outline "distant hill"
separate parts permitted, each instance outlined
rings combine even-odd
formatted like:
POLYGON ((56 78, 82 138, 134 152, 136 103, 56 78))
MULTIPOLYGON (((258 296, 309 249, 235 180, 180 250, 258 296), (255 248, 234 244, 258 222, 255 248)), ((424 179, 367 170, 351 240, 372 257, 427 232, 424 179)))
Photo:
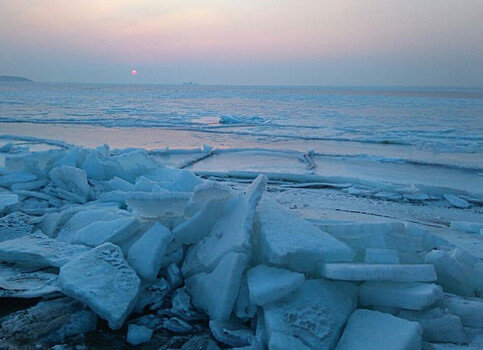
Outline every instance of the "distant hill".
POLYGON ((0 76, 0 82, 33 82, 33 81, 24 77, 14 76, 10 76, 2 75, 4 76, 0 76))

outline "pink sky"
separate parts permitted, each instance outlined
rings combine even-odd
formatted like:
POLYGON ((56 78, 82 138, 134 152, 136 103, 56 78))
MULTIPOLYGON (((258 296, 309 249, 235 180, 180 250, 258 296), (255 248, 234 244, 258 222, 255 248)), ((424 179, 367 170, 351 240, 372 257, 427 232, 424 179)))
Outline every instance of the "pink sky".
POLYGON ((483 2, 479 0, 403 0, 353 0, 324 1, 320 0, 219 0, 165 1, 113 0, 81 1, 59 0, 0 0, 0 74, 22 74, 39 80, 70 81, 132 81, 131 70, 138 69, 137 81, 174 83, 186 80, 198 80, 202 83, 309 84, 482 85, 483 38, 483 2))

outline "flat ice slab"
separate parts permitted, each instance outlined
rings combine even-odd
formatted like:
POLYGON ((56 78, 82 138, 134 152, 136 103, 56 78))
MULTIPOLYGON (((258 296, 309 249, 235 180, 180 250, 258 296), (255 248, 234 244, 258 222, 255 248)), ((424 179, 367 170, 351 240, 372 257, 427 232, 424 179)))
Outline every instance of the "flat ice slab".
POLYGON ((253 305, 264 305, 279 299, 291 293, 299 287, 304 282, 305 278, 303 274, 294 272, 288 270, 270 267, 265 265, 258 265, 247 272, 247 278, 250 300, 253 305))
POLYGON ((343 334, 337 346, 336 350, 385 350, 389 349, 394 350, 417 350, 421 349, 422 339, 422 328, 418 323, 409 321, 384 313, 370 310, 358 309, 350 316, 343 334))
POLYGON ((258 255, 262 263, 280 266, 295 271, 310 273, 315 271, 317 262, 325 262, 352 261, 355 255, 354 251, 347 245, 321 230, 311 223, 301 218, 297 214, 274 201, 263 199, 257 209, 259 228, 259 248, 258 255))
POLYGON ((60 269, 59 282, 64 293, 86 304, 102 318, 107 320, 111 329, 117 329, 121 328, 125 320, 135 305, 139 290, 140 280, 133 269, 125 261, 120 248, 110 243, 105 243, 74 259, 60 269))
POLYGON ((455 315, 459 316, 462 322, 465 326, 477 328, 483 328, 483 299, 479 298, 466 298, 451 294, 445 294, 443 304, 449 311, 455 315))
POLYGON ((60 291, 60 288, 58 284, 58 275, 52 272, 36 271, 27 271, 15 268, 12 268, 0 265, 0 297, 25 298, 32 298, 41 297, 60 291))
POLYGON ((80 254, 87 252, 89 249, 82 245, 72 245, 49 238, 41 233, 38 232, 33 234, 21 237, 16 239, 0 242, 0 261, 4 261, 17 264, 22 266, 35 267, 50 267, 48 266, 58 267, 62 266, 80 254))
POLYGON ((359 287, 359 296, 360 304, 366 306, 382 306, 391 307, 414 310, 422 310, 432 305, 443 297, 443 292, 440 286, 433 284, 429 284, 414 282, 410 283, 392 282, 366 282, 359 287))
POLYGON ((347 319, 356 307, 356 286, 346 282, 333 282, 321 280, 307 280, 296 291, 288 296, 263 307, 266 328, 269 335, 278 332, 298 338, 309 348, 315 350, 328 350, 334 348, 345 324, 347 319))
POLYGON ((429 264, 411 265, 387 264, 369 264, 347 263, 330 263, 328 264, 321 264, 320 272, 320 276, 330 279, 352 281, 382 281, 405 282, 426 282, 435 281, 437 278, 434 266, 429 264))

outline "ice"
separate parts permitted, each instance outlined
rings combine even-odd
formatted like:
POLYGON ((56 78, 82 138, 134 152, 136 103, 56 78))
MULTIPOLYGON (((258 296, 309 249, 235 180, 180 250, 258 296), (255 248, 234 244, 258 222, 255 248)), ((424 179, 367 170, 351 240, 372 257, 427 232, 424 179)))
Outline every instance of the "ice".
POLYGON ((223 321, 228 320, 232 311, 239 291, 242 274, 248 261, 247 255, 240 253, 227 253, 220 261, 213 271, 209 273, 204 272, 191 276, 185 280, 187 289, 192 297, 193 305, 204 310, 209 316, 211 320, 223 321))
POLYGON ((29 298, 43 297, 54 293, 60 291, 60 287, 58 285, 58 275, 52 271, 32 271, 9 267, 0 264, 0 297, 29 298))
POLYGON ((306 350, 310 350, 310 348, 304 345, 302 341, 295 337, 287 335, 281 332, 273 331, 271 334, 270 340, 268 346, 270 350, 284 350, 289 349, 306 350))
POLYGON ((379 306, 392 307, 413 310, 422 310, 434 304, 443 298, 443 292, 440 286, 433 284, 429 284, 414 282, 409 283, 393 282, 366 282, 359 287, 359 296, 360 304, 364 306, 379 306))
POLYGON ((33 226, 30 222, 30 216, 20 212, 15 212, 8 215, 4 216, 0 218, 0 242, 9 240, 25 236, 31 233, 33 226))
POLYGON ((210 201, 199 211, 187 220, 176 226, 172 231, 176 241, 185 244, 193 244, 208 236, 216 222, 221 219, 224 212, 224 203, 212 200, 210 201))
POLYGON ((191 336, 189 340, 185 342, 181 349, 182 350, 221 350, 218 346, 213 340, 208 337, 195 335, 196 336, 191 336))
POLYGON ((305 278, 303 274, 283 269, 275 268, 264 265, 258 265, 247 272, 247 281, 251 303, 262 306, 266 304, 277 300, 291 293, 299 287, 304 282, 305 278))
POLYGON ((65 338, 94 330, 97 325, 97 316, 93 313, 83 308, 81 304, 69 298, 62 298, 41 302, 28 309, 15 312, 8 315, 0 319, 0 343, 10 349, 21 349, 26 348, 25 344, 45 341, 56 342, 64 341, 65 338))
POLYGON ((367 248, 365 256, 365 263, 370 264, 400 264, 399 257, 399 252, 395 249, 368 248, 367 248))
POLYGON ((78 199, 80 203, 86 203, 89 193, 89 186, 87 180, 87 176, 85 171, 80 169, 69 166, 63 166, 52 169, 49 174, 50 178, 58 189, 60 195, 64 194, 65 198, 70 193, 74 195, 73 198, 78 199))
POLYGON ((459 316, 463 325, 470 327, 479 328, 483 328, 483 300, 479 298, 475 298, 461 297, 456 295, 445 293, 443 304, 449 311, 455 315, 459 316))
POLYGON ((182 270, 184 276, 187 277, 200 272, 208 272, 212 270, 224 256, 231 252, 243 253, 249 259, 251 252, 252 229, 253 225, 256 207, 268 180, 265 176, 261 175, 249 186, 245 194, 241 194, 227 201, 224 210, 224 215, 214 226, 210 235, 198 242, 188 254, 185 260, 182 270))
POLYGON ((251 319, 256 315, 257 311, 257 306, 251 303, 249 292, 247 280, 247 276, 245 273, 242 278, 238 294, 235 305, 235 314, 238 318, 243 319, 251 319))
POLYGON ((161 267, 163 257, 169 244, 173 239, 172 233, 164 226, 158 222, 157 222, 135 242, 129 250, 127 258, 127 261, 132 268, 137 272, 140 277, 147 280, 154 280, 156 277, 161 267))
POLYGON ((172 317, 168 319, 165 319, 162 325, 162 327, 172 332, 177 333, 188 333, 192 331, 193 327, 188 323, 176 317, 172 317))
POLYGON ((437 280, 435 268, 430 264, 410 265, 388 264, 370 264, 348 263, 329 263, 327 264, 321 264, 320 272, 320 276, 330 279, 352 281, 382 281, 405 282, 428 282, 437 280))
POLYGON ((389 349, 394 350, 420 350, 422 341, 421 338, 422 330, 420 325, 416 322, 411 322, 382 312, 368 310, 358 309, 350 316, 343 334, 337 346, 336 350, 385 350, 389 349))
POLYGON ((472 233, 480 233, 480 232, 483 228, 483 223, 476 222, 458 221, 451 221, 450 226, 451 229, 472 233))
POLYGON ((137 214, 144 217, 153 218, 163 218, 169 216, 182 216, 186 205, 191 196, 189 193, 177 192, 147 193, 149 192, 130 192, 127 196, 126 201, 127 205, 137 214))
POLYGON ((224 202, 228 199, 233 197, 234 195, 233 191, 225 185, 215 182, 211 181, 207 181, 203 183, 198 185, 194 188, 194 192, 192 197, 188 203, 186 208, 185 215, 189 217, 193 215, 197 212, 201 210, 208 202, 213 201, 220 202, 224 202))
POLYGON ((299 339, 309 348, 315 350, 334 349, 347 319, 356 307, 357 288, 352 284, 345 282, 333 282, 321 280, 307 280, 295 292, 263 307, 266 327, 269 337, 276 331, 299 339))
POLYGON ((281 205, 273 201, 263 199, 257 209, 258 219, 258 241, 257 254, 261 263, 276 265, 295 271, 310 273, 314 272, 317 263, 321 262, 344 261, 353 261, 354 253, 351 248, 317 227, 281 205))
POLYGON ((26 182, 16 183, 11 186, 11 190, 14 191, 26 190, 29 191, 36 190, 45 186, 49 183, 49 181, 45 179, 42 179, 33 181, 26 182))
POLYGON ((17 194, 9 193, 0 193, 0 213, 1 213, 11 208, 16 205, 20 202, 19 197, 17 194))
POLYGON ((146 327, 133 324, 128 324, 127 342, 130 344, 135 346, 141 344, 149 342, 152 338, 153 330, 146 327))
POLYGON ((159 278, 153 283, 149 285, 145 285, 141 289, 134 310, 137 313, 142 313, 144 308, 148 306, 150 310, 156 310, 162 307, 166 297, 170 291, 170 286, 168 282, 163 278, 159 278))
POLYGON ((153 157, 149 156, 146 150, 137 149, 132 151, 123 152, 117 155, 110 157, 112 170, 108 172, 109 177, 113 177, 116 176, 125 180, 133 184, 136 178, 152 170, 154 170, 161 166, 161 165, 157 163, 153 157))
POLYGON ((75 233, 72 242, 79 244, 84 244, 90 246, 97 246, 105 242, 110 242, 119 245, 131 237, 136 231, 139 225, 135 217, 128 217, 125 218, 106 221, 96 221, 86 226, 75 233))
POLYGON ((98 152, 92 151, 86 156, 85 160, 82 164, 81 168, 86 172, 87 176, 91 179, 102 181, 106 178, 106 173, 103 162, 99 159, 98 152))
POLYGON ((171 263, 166 269, 167 279, 172 289, 180 287, 183 283, 183 278, 181 272, 181 271, 176 263, 171 263))
POLYGON ((209 327, 214 338, 220 342, 231 347, 240 347, 249 346, 253 341, 254 335, 253 330, 243 325, 233 321, 224 321, 226 322, 214 321, 213 320, 209 322, 209 327))
POLYGON ((86 304, 102 318, 108 320, 110 329, 120 329, 124 321, 134 307, 139 291, 140 281, 135 272, 125 261, 120 248, 110 243, 105 243, 73 259, 60 269, 59 283, 64 293, 86 304))
POLYGON ((444 343, 448 342, 455 343, 466 343, 466 337, 463 331, 463 326, 459 317, 450 313, 447 310, 439 308, 435 308, 425 311, 413 311, 403 310, 397 313, 396 316, 402 318, 412 321, 418 322, 423 327, 423 341, 438 342, 444 343))
POLYGON ((444 197, 453 207, 465 209, 470 207, 470 205, 467 201, 463 199, 458 196, 450 194, 443 194, 444 197))
POLYGON ((80 245, 72 245, 52 239, 37 231, 36 233, 11 240, 0 242, 0 261, 4 261, 17 264, 21 266, 34 267, 39 267, 39 268, 52 266, 55 267, 60 267, 70 261, 78 255, 88 251, 87 247, 80 245))
POLYGON ((458 247, 449 252, 434 250, 425 255, 425 263, 432 263, 435 267, 438 277, 438 283, 442 286, 444 290, 448 292, 465 296, 475 296, 475 294, 479 292, 475 280, 471 280, 471 273, 476 262, 476 259, 458 247))
POLYGON ((24 183, 33 181, 37 180, 37 177, 31 173, 19 171, 20 172, 15 172, 0 176, 0 187, 10 188, 12 185, 20 183, 24 183))
POLYGON ((133 184, 132 184, 127 181, 115 176, 110 180, 106 182, 108 186, 112 191, 116 191, 116 190, 125 192, 134 191, 135 188, 133 184))

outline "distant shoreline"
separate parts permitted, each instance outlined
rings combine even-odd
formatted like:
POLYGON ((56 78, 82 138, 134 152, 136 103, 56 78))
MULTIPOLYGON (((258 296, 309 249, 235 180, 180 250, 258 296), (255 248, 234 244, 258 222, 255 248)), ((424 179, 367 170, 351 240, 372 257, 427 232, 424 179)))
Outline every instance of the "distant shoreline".
POLYGON ((32 82, 34 81, 27 78, 19 76, 11 76, 3 75, 1 76, 0 77, 0 82, 32 82))

